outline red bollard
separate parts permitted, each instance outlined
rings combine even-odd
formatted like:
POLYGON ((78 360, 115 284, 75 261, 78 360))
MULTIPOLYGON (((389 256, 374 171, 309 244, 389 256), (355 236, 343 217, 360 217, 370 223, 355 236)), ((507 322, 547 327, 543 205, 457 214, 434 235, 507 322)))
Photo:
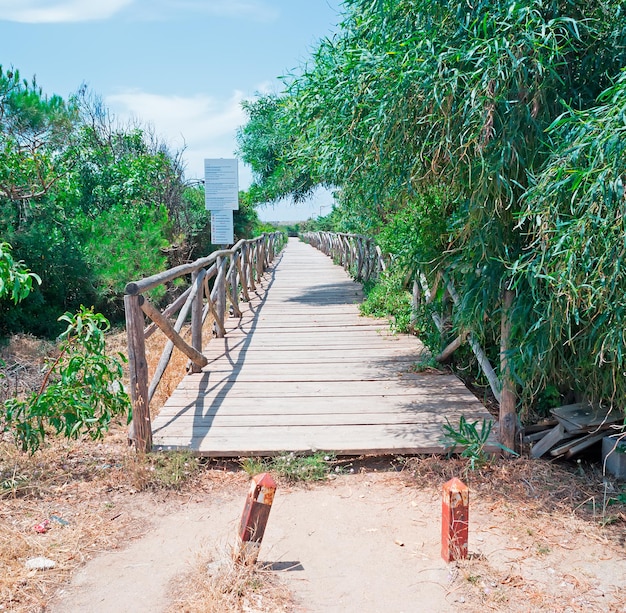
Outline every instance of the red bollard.
POLYGON ((263 473, 253 477, 250 490, 247 497, 241 520, 239 532, 239 545, 235 557, 235 561, 252 564, 256 562, 276 490, 276 483, 269 473, 263 473))
POLYGON ((443 559, 448 563, 454 560, 467 558, 468 554, 469 497, 469 489, 459 478, 454 478, 444 484, 443 489, 442 512, 442 543, 441 554, 443 559))

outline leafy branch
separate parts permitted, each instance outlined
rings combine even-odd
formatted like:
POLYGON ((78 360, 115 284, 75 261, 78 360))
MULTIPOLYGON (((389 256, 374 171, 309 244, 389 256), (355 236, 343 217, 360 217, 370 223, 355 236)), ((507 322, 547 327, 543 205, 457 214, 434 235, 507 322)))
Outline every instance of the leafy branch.
POLYGON ((46 365, 46 374, 41 389, 24 399, 12 398, 5 403, 4 430, 13 432, 23 451, 35 452, 43 444, 48 429, 52 428, 57 435, 62 433, 66 438, 74 439, 85 433, 95 440, 102 438, 112 419, 124 414, 130 418, 130 406, 129 399, 121 384, 123 355, 119 354, 115 357, 106 355, 104 334, 109 328, 109 321, 102 315, 82 306, 80 311, 74 315, 67 313, 58 319, 68 323, 67 328, 61 336, 60 354, 46 365))

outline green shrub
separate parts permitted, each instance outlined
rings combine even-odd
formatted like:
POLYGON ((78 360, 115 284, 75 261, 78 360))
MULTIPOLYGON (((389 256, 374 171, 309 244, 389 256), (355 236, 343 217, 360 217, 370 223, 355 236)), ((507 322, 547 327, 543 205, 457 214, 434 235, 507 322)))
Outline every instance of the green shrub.
POLYGON ((105 355, 105 332, 110 325, 104 316, 84 307, 75 316, 67 313, 59 319, 69 324, 61 337, 60 352, 57 358, 49 361, 45 378, 40 390, 23 399, 14 397, 5 402, 4 430, 12 432, 24 451, 34 452, 42 445, 49 427, 68 438, 75 438, 86 433, 93 439, 101 438, 114 417, 125 415, 130 419, 130 401, 121 384, 123 355, 115 357, 105 355))
POLYGON ((378 317, 390 317, 393 331, 406 332, 411 329, 411 318, 412 312, 411 295, 403 286, 403 277, 400 271, 385 271, 375 283, 364 283, 364 290, 366 294, 366 298, 360 306, 360 310, 363 315, 378 317))

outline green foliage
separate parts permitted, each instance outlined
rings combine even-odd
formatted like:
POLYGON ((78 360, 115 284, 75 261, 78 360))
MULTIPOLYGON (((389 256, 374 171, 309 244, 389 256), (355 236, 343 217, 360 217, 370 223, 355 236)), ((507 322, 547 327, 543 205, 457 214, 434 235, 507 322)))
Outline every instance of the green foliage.
POLYGON ((67 313, 59 319, 67 323, 67 328, 60 338, 60 351, 58 357, 46 365, 47 371, 42 388, 25 399, 15 398, 9 399, 5 404, 4 429, 13 433, 24 451, 35 452, 44 441, 48 427, 68 438, 75 438, 86 433, 94 440, 102 437, 112 419, 121 415, 130 415, 130 401, 121 384, 123 354, 113 357, 106 355, 104 334, 110 326, 106 318, 90 309, 82 308, 75 316, 67 313))
POLYGON ((22 262, 16 262, 11 255, 12 247, 7 243, 0 242, 0 298, 9 297, 16 304, 28 296, 32 290, 33 280, 40 285, 41 281, 39 276, 29 271, 22 262))
POLYGON ((297 203, 310 194, 315 185, 311 175, 312 169, 301 164, 296 160, 297 151, 293 144, 297 136, 287 123, 288 113, 287 106, 289 99, 273 95, 267 95, 243 103, 243 108, 248 116, 248 121, 238 132, 237 137, 240 154, 244 162, 251 166, 255 180, 248 193, 253 203, 262 203, 276 201, 288 195, 292 196, 297 203))
POLYGON ((62 173, 62 161, 59 152, 66 142, 76 117, 73 107, 67 104, 58 96, 46 97, 34 79, 30 82, 21 79, 18 71, 11 69, 5 70, 0 66, 0 168, 0 199, 7 199, 13 202, 20 215, 21 203, 41 196, 48 192, 62 173))
POLYGON ((626 274, 623 263, 625 254, 624 181, 626 174, 626 129, 624 121, 626 110, 626 73, 622 73, 614 85, 601 95, 598 106, 580 113, 569 108, 552 126, 550 132, 558 144, 527 196, 519 224, 530 237, 532 248, 515 263, 514 271, 519 282, 527 285, 534 316, 524 338, 525 350, 519 357, 535 388, 549 385, 549 372, 566 372, 573 388, 597 400, 603 399, 623 408, 626 390, 623 372, 626 368, 626 340, 623 323, 626 315, 626 274))
POLYGON ((422 270, 426 267, 431 268, 434 262, 438 261, 447 245, 448 213, 445 189, 431 188, 408 199, 405 203, 390 207, 390 211, 386 214, 376 239, 378 244, 384 253, 394 254, 394 265, 408 272, 422 270))
POLYGON ((233 219, 235 242, 243 238, 253 238, 259 235, 260 222, 250 190, 248 191, 239 191, 239 209, 233 212, 233 219))
POLYGON ((478 426, 478 421, 470 422, 466 420, 464 416, 460 416, 458 428, 455 428, 446 417, 446 423, 443 427, 444 433, 444 440, 446 444, 451 444, 452 448, 451 452, 454 453, 457 446, 463 447, 461 456, 469 459, 470 463, 470 469, 474 470, 483 466, 489 462, 489 456, 484 449, 488 442, 494 423, 490 420, 483 419, 479 429, 478 426))
POLYGON ((411 328, 411 318, 412 312, 411 295, 404 287, 404 276, 401 270, 384 271, 377 281, 364 284, 366 298, 360 306, 360 310, 363 315, 378 317, 390 317, 392 328, 398 332, 408 332, 411 328))
POLYGON ((84 218, 78 235, 82 238, 84 258, 91 271, 91 278, 96 291, 95 307, 119 318, 123 308, 122 298, 125 286, 131 280, 159 272, 167 268, 167 256, 162 252, 169 244, 166 237, 169 225, 167 213, 164 206, 146 207, 127 210, 121 205, 116 205, 103 212, 94 219, 84 218))
MULTIPOLYGON (((461 297, 460 302, 448 313, 452 335, 469 329, 496 365, 500 360, 501 295, 512 287, 517 295, 512 308, 511 367, 528 407, 543 389, 574 390, 623 406, 626 393, 624 354, 622 265, 623 255, 623 83, 618 74, 626 65, 626 14, 619 0, 516 1, 346 0, 344 18, 336 35, 319 43, 310 61, 288 80, 287 91, 276 99, 280 118, 262 134, 280 133, 279 155, 261 137, 254 139, 257 160, 267 156, 269 167, 288 161, 292 171, 337 188, 338 205, 332 229, 375 236, 385 251, 393 252, 399 276, 420 265, 432 285, 438 271, 445 271, 461 297)), ((388 299, 384 290, 377 291, 373 313, 388 299)), ((261 190, 270 175, 258 175, 261 190)), ((440 293, 431 308, 443 308, 440 293)))
POLYGON ((204 256, 210 251, 209 217, 204 207, 203 190, 185 189, 180 156, 169 152, 150 130, 137 124, 120 126, 110 115, 100 100, 83 88, 67 104, 57 97, 47 99, 34 84, 24 83, 13 73, 10 79, 0 71, 0 143, 0 185, 0 235, 13 245, 16 259, 21 259, 41 276, 42 283, 18 309, 7 300, 0 301, 0 334, 25 331, 54 338, 61 330, 57 319, 65 310, 75 311, 82 304, 91 305, 115 322, 121 320, 123 288, 127 282, 187 261, 196 253, 204 256), (36 151, 28 144, 37 141, 36 151))
POLYGON ((281 454, 271 458, 244 458, 241 462, 242 469, 252 476, 264 472, 271 472, 291 482, 301 482, 325 480, 331 469, 330 465, 335 458, 332 454, 319 452, 309 455, 299 455, 291 452, 281 454))
POLYGON ((151 489, 160 489, 179 490, 193 478, 197 475, 201 467, 199 458, 186 451, 173 451, 167 452, 152 453, 138 456, 133 459, 133 465, 130 469, 134 485, 140 490, 151 489))
MULTIPOLYGON (((491 455, 484 450, 488 443, 493 425, 493 421, 484 419, 478 428, 478 421, 470 422, 462 415, 459 421, 459 425, 455 428, 446 417, 446 423, 443 427, 444 433, 444 443, 448 445, 452 445, 451 453, 455 453, 457 446, 462 447, 461 456, 469 460, 468 468, 473 471, 487 465, 491 460, 491 455)), ((515 452, 495 442, 494 445, 516 456, 515 452)))

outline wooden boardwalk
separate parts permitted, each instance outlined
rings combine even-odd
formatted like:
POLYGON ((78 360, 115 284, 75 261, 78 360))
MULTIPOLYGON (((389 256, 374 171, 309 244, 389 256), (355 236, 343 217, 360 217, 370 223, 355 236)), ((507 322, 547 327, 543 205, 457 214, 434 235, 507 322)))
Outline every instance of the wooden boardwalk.
POLYGON ((411 454, 443 452, 442 427, 446 418, 455 424, 461 415, 472 420, 491 419, 487 411, 454 375, 412 374, 411 367, 425 350, 415 337, 390 334, 387 321, 361 317, 357 307, 363 296, 359 285, 350 280, 344 271, 319 251, 293 238, 275 261, 251 302, 242 304, 243 319, 230 319, 226 339, 213 339, 204 351, 209 361, 202 373, 187 375, 153 422, 154 449, 187 448, 201 455, 231 457, 274 454, 283 451, 329 450, 339 455, 404 453, 411 454))

